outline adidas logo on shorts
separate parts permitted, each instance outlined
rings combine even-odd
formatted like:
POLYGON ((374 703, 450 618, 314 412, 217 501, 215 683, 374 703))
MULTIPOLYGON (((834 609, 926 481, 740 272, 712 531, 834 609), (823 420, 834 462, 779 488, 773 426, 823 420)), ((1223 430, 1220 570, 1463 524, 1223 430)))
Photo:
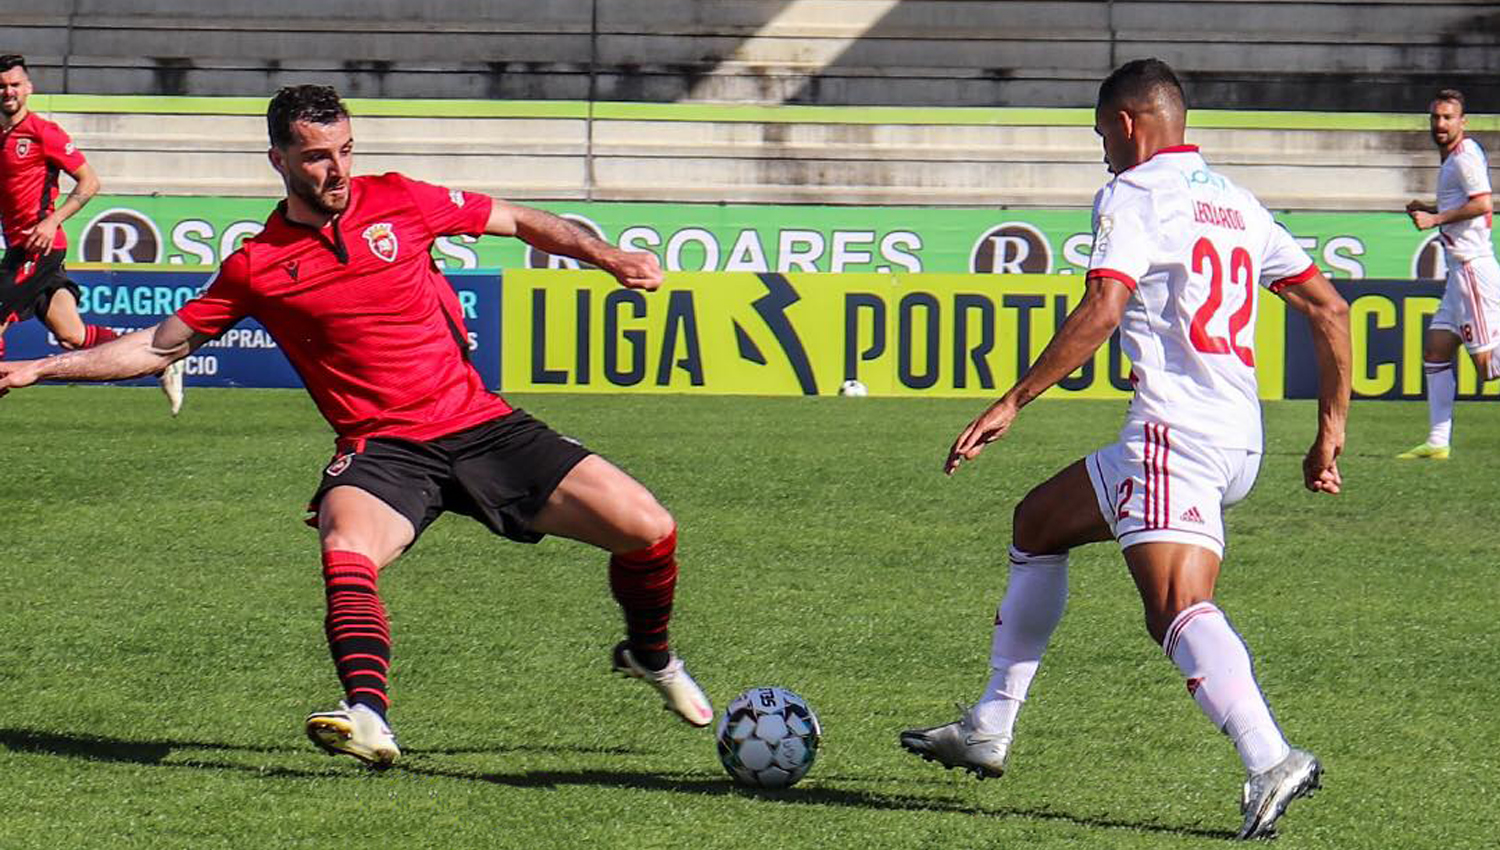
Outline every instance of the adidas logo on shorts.
POLYGON ((1180 516, 1180 521, 1188 523, 1203 524, 1204 521, 1196 507, 1191 507, 1180 516))

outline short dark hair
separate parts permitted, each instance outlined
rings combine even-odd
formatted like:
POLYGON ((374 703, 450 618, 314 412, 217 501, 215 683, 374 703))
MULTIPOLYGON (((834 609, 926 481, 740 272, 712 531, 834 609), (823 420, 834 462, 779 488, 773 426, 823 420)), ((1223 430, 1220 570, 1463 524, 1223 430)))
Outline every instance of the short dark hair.
POLYGON ((1150 101, 1159 92, 1164 91, 1185 107, 1186 103, 1181 84, 1170 66, 1155 57, 1130 61, 1118 68, 1105 79, 1099 89, 1098 102, 1100 106, 1126 105, 1150 101))
POLYGON ((320 124, 333 124, 348 117, 349 113, 333 87, 318 85, 297 85, 281 87, 270 101, 267 111, 267 121, 269 138, 272 145, 278 148, 286 148, 293 142, 292 125, 298 121, 320 124))
POLYGON ((14 68, 19 67, 29 74, 29 69, 24 56, 20 54, 5 54, 0 56, 0 72, 8 71, 14 68))
POLYGON ((1462 114, 1465 110, 1465 96, 1460 90, 1452 88, 1445 88, 1440 90, 1434 95, 1433 102, 1448 101, 1456 103, 1459 107, 1462 114))

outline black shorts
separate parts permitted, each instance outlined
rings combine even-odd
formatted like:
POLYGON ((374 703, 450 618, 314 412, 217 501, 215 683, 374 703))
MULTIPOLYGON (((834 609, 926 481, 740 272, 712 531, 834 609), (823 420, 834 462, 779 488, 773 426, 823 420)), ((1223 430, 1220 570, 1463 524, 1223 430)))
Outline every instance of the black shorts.
POLYGON ((308 508, 315 514, 323 495, 334 486, 353 486, 370 493, 409 519, 417 535, 447 510, 477 519, 495 533, 519 542, 536 543, 544 537, 528 526, 570 470, 591 453, 575 440, 561 435, 518 408, 508 415, 429 442, 380 437, 367 439, 357 451, 341 451, 327 467, 308 508))
POLYGON ((6 249, 0 264, 0 322, 10 323, 38 316, 45 317, 53 295, 61 289, 68 289, 77 301, 82 296, 79 287, 66 277, 63 266, 65 251, 58 250, 38 257, 26 276, 19 284, 15 281, 29 257, 21 247, 6 249))

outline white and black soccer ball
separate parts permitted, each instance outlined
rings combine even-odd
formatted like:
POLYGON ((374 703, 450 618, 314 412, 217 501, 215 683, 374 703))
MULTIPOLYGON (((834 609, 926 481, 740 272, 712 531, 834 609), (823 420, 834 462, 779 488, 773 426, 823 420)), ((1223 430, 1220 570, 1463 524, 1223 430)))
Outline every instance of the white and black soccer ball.
POLYGON ((821 737, 820 724, 812 709, 803 698, 791 691, 777 687, 761 687, 747 690, 731 701, 720 718, 717 729, 717 749, 723 766, 736 781, 748 785, 766 788, 785 788, 799 781, 814 763, 821 737))
POLYGON ((868 388, 860 381, 851 379, 843 382, 840 386, 839 391, 839 395, 847 397, 864 397, 868 395, 868 388))

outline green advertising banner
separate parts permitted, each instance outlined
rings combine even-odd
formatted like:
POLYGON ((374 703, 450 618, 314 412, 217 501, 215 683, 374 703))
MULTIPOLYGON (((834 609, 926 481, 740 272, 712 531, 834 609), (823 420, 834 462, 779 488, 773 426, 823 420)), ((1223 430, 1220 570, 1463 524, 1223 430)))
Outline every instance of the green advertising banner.
MULTIPOLYGON (((764 272, 1077 274, 1086 267, 1092 241, 1088 210, 971 208, 864 207, 557 202, 537 205, 580 222, 611 242, 655 253, 669 271, 764 272)), ((275 204, 274 199, 104 195, 67 223, 71 262, 213 265, 258 229, 275 204)), ((1277 216, 1332 279, 1442 279, 1445 269, 1433 232, 1417 232, 1402 212, 1384 213, 1288 213, 1277 216)), ((573 261, 532 250, 516 240, 452 237, 439 240, 433 255, 446 270, 485 268, 577 268, 573 261)))

